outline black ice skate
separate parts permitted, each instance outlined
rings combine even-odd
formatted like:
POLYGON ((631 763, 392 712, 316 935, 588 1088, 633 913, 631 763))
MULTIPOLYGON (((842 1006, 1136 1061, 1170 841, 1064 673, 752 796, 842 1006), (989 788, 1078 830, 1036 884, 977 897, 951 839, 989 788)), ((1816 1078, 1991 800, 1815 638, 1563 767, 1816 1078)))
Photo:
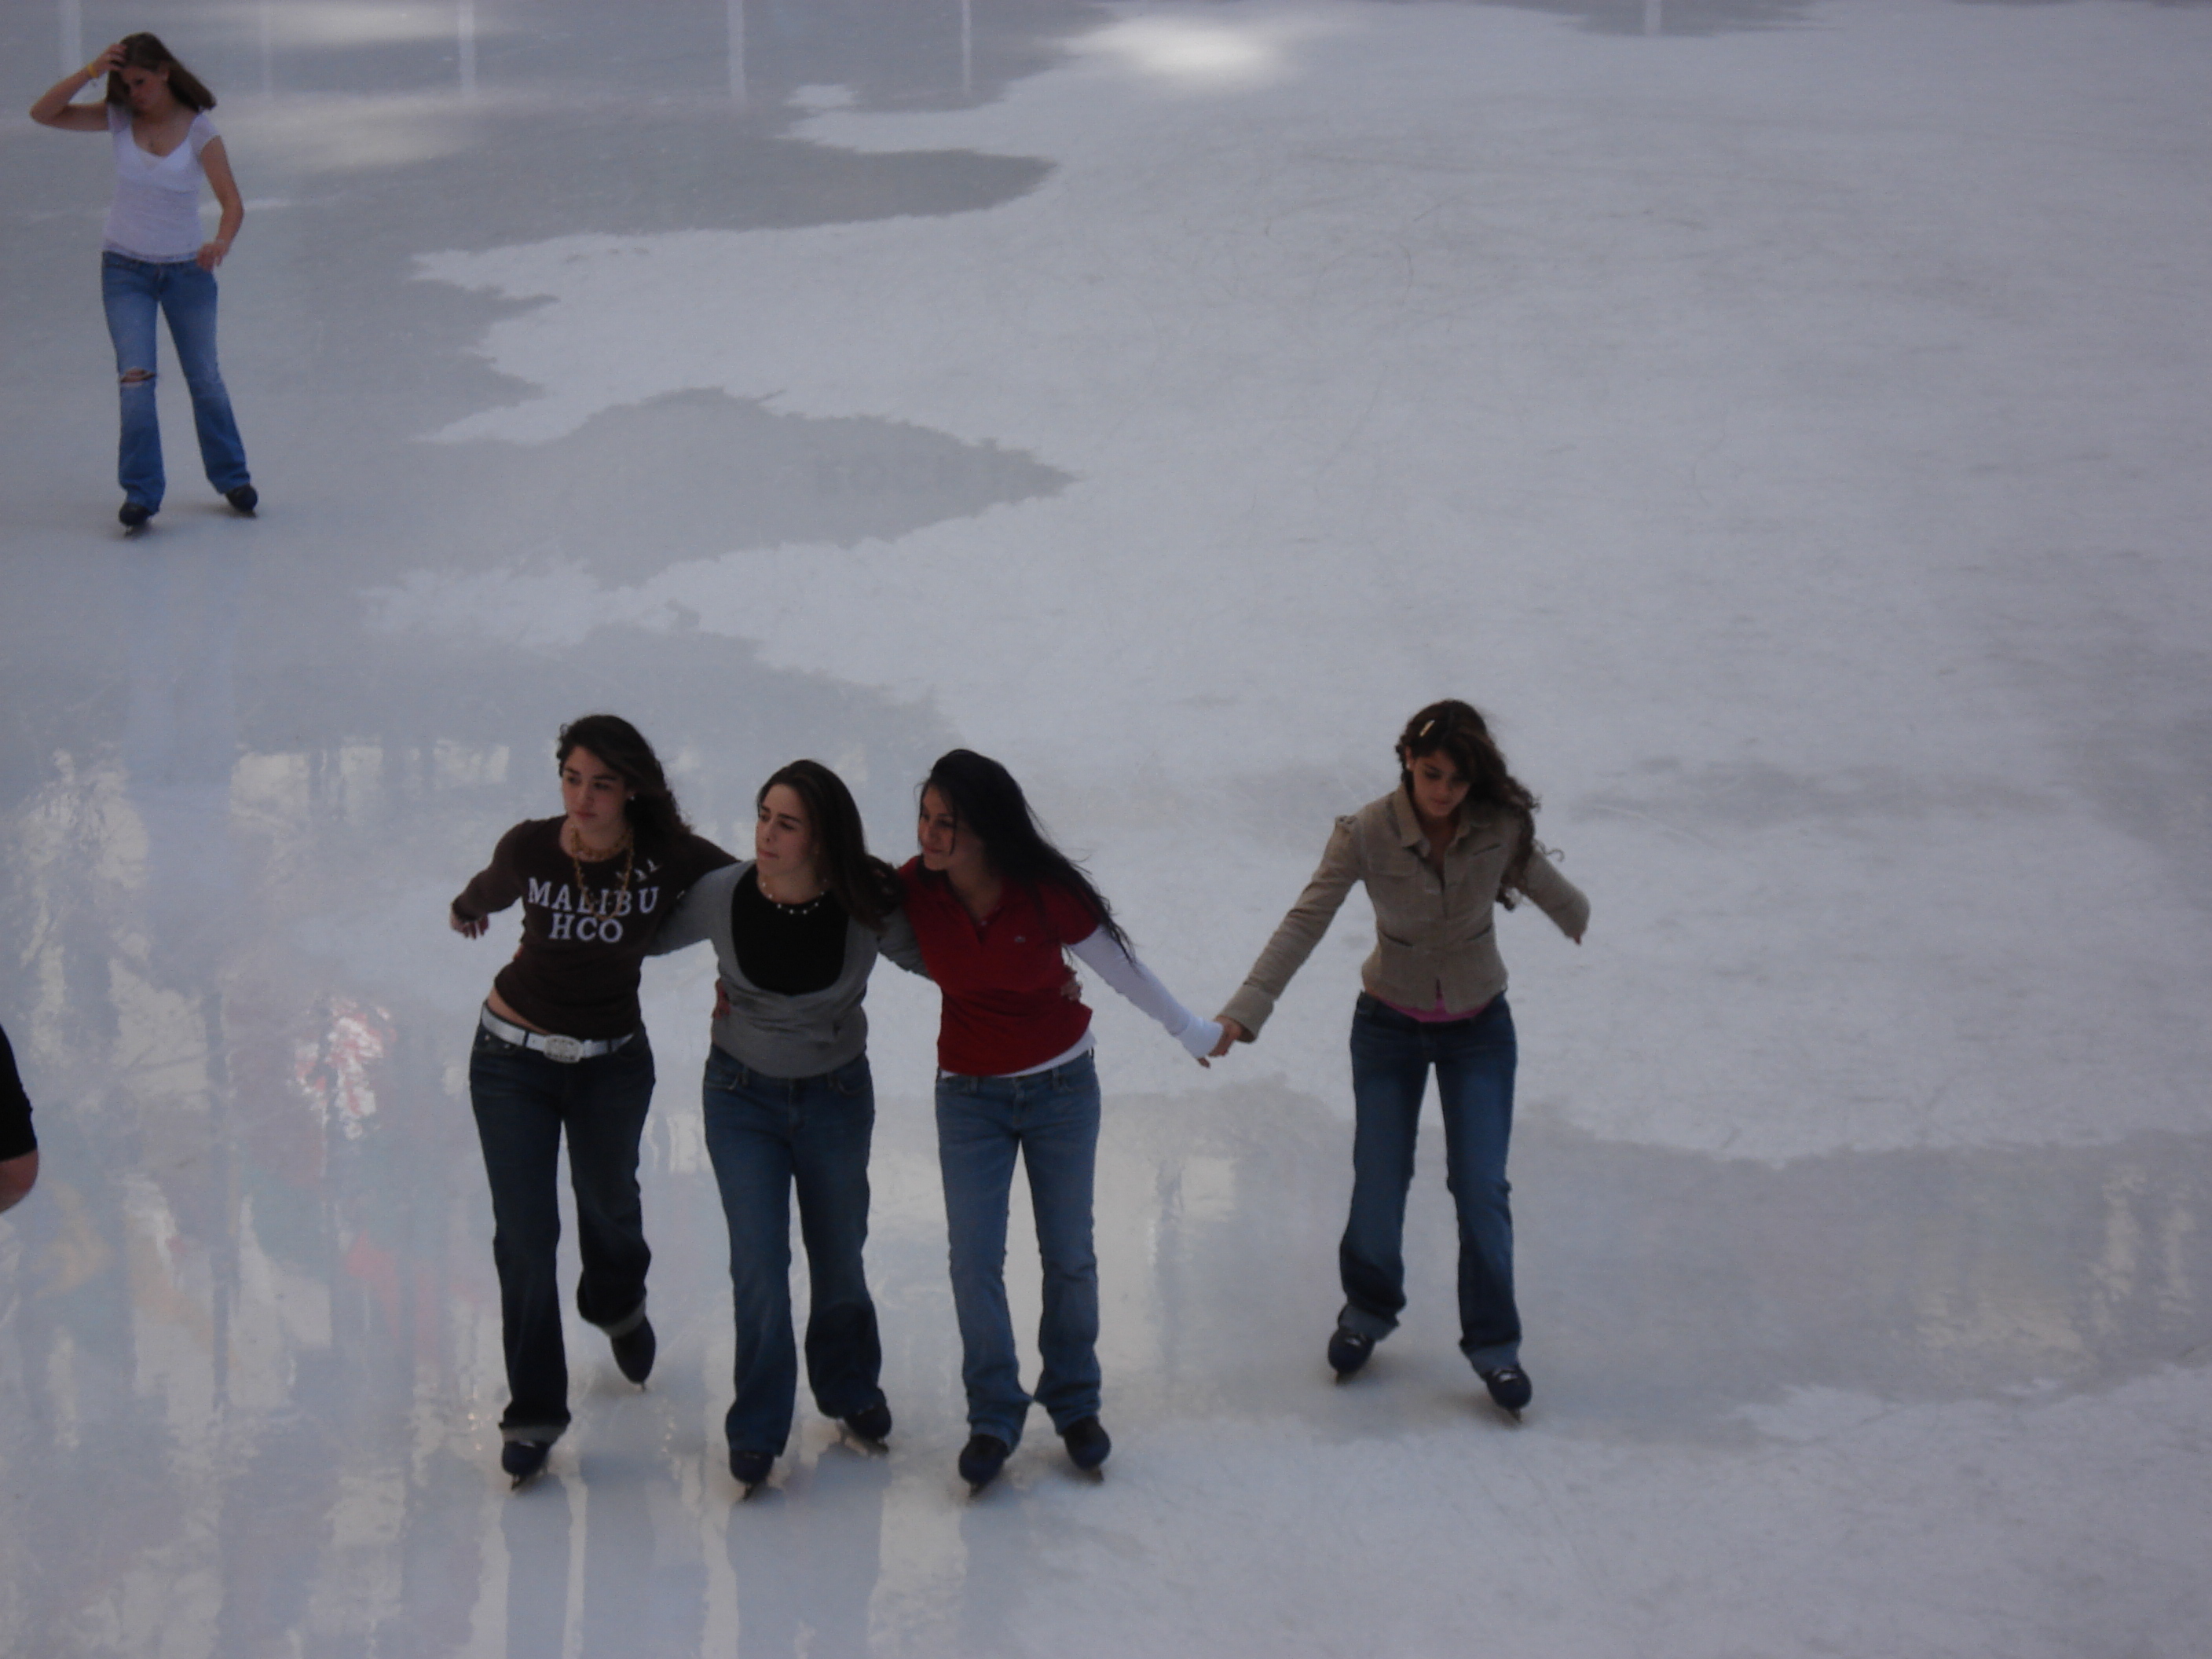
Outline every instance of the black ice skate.
POLYGON ((1517 1423, 1533 1397, 1533 1386, 1526 1372, 1516 1364, 1479 1370, 1492 1401, 1517 1423))
POLYGON ((550 1455, 550 1443, 531 1440, 509 1440, 503 1444, 501 1461, 502 1470, 512 1478, 512 1489, 520 1489, 543 1471, 550 1455))

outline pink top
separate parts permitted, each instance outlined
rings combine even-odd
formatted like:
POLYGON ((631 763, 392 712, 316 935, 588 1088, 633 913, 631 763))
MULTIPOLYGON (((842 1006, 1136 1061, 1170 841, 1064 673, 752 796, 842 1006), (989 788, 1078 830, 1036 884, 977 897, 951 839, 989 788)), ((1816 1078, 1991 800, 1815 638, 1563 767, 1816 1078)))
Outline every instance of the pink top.
POLYGON ((1433 1008, 1426 1010, 1416 1009, 1382 999, 1386 1006, 1420 1023, 1446 1023, 1474 1018, 1489 1005, 1486 1002, 1473 1009, 1457 1012, 1446 1010, 1440 994, 1433 1008))

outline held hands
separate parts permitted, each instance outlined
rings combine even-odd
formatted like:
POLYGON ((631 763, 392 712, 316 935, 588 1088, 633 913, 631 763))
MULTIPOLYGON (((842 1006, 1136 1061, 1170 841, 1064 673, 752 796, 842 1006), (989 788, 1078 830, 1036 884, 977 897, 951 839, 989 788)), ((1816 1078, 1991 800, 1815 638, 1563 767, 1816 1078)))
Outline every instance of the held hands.
POLYGON ((448 919, 451 928, 465 938, 473 939, 482 937, 488 928, 488 918, 466 918, 454 909, 449 908, 448 919))
MULTIPOLYGON (((1252 1034, 1236 1021, 1223 1015, 1218 1021, 1223 1035, 1211 1052, 1210 1058, 1225 1057, 1234 1042, 1252 1041, 1252 1034)), ((1201 1064, 1208 1063, 1202 1060, 1201 1064)))

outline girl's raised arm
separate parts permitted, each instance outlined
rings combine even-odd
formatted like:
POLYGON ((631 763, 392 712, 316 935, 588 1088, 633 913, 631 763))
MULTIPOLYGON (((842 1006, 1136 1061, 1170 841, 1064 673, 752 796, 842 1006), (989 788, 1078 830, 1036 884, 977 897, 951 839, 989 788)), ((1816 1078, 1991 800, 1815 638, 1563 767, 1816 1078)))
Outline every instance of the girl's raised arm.
POLYGON ((81 92, 120 68, 124 56, 119 44, 111 44, 95 59, 58 82, 30 106, 29 117, 40 125, 69 131, 106 131, 107 118, 104 101, 81 105, 73 101, 81 92))

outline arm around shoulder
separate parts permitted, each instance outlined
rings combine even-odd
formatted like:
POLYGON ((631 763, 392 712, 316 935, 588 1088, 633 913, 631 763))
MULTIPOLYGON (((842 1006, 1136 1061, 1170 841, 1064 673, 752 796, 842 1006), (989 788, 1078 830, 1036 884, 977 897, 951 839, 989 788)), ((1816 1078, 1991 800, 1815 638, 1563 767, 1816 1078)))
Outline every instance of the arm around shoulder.
POLYGON ((726 913, 731 900, 731 891, 744 866, 734 864, 721 866, 701 877, 687 890, 648 945, 648 955, 659 956, 672 953, 712 937, 713 923, 718 909, 726 913))
POLYGON ((887 915, 877 941, 879 954, 908 973, 927 978, 930 975, 905 907, 902 904, 887 915))

